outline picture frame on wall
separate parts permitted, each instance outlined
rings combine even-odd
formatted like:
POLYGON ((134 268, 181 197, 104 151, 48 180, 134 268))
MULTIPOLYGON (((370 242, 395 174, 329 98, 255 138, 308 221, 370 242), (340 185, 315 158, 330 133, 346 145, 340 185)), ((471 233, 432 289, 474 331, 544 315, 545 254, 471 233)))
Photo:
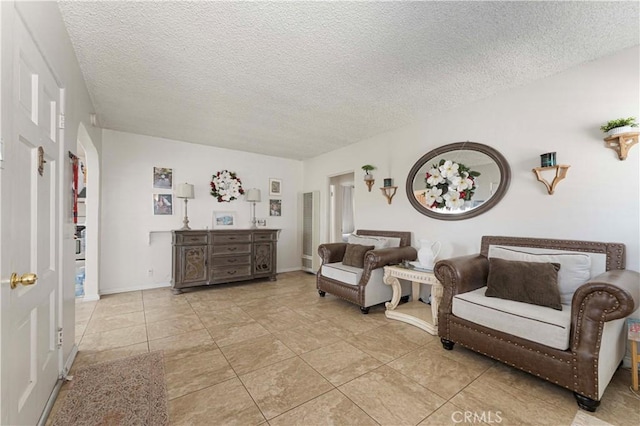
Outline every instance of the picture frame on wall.
POLYGON ((153 194, 153 215, 173 215, 173 203, 172 194, 153 194))
POLYGON ((274 196, 278 196, 282 195, 282 180, 280 179, 270 178, 269 181, 269 195, 274 196))
POLYGON ((270 199, 269 202, 269 215, 271 216, 275 216, 277 217, 282 216, 282 200, 278 199, 270 199))
POLYGON ((153 188, 166 189, 172 189, 172 168, 153 167, 153 188))
POLYGON ((237 221, 236 212, 230 211, 213 211, 213 223, 212 225, 213 229, 232 229, 237 227, 237 221))

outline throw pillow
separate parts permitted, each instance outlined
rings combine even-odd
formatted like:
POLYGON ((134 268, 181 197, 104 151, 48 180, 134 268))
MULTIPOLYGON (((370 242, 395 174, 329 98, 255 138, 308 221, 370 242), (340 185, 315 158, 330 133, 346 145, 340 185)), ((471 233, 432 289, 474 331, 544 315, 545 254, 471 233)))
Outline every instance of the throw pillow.
POLYGON ((362 236, 354 234, 350 234, 347 241, 349 244, 370 245, 374 245, 376 250, 389 247, 389 243, 387 239, 383 237, 366 236, 362 236))
POLYGON ((490 258, 488 281, 485 296, 490 297, 496 297, 526 303, 549 307, 558 310, 562 310, 558 285, 558 272, 561 266, 556 263, 526 262, 520 261, 511 261, 498 258, 490 258))
POLYGON ((540 262, 557 263, 561 265, 558 275, 558 285, 561 297, 561 303, 567 305, 571 304, 573 295, 578 288, 589 280, 591 276, 591 259, 589 255, 578 253, 538 253, 526 252, 525 249, 516 250, 497 246, 491 246, 489 250, 489 258, 495 257, 509 260, 513 260, 529 262, 540 262))
POLYGON ((342 261, 343 265, 355 267, 360 268, 364 268, 364 257, 367 251, 375 249, 373 245, 368 246, 356 244, 347 244, 346 250, 342 261))

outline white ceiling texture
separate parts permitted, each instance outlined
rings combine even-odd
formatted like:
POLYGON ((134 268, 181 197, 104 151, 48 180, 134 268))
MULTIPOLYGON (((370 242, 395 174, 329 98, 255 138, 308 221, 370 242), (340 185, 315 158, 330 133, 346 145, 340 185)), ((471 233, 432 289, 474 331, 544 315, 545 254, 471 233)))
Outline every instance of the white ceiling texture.
POLYGON ((106 2, 66 1, 59 4, 97 113, 100 127, 294 159, 307 159, 425 118, 431 114, 449 109, 639 44, 639 2, 187 2, 106 2))

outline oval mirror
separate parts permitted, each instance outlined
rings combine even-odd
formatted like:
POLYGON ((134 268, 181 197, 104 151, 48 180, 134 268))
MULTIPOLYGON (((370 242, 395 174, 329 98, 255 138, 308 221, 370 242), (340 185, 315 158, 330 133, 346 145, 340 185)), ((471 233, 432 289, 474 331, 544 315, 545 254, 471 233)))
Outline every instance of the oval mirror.
POLYGON ((480 215, 495 206, 505 194, 510 183, 510 167, 505 158, 496 150, 486 145, 473 142, 461 142, 443 146, 429 152, 419 159, 409 172, 406 184, 407 197, 414 208, 424 215, 441 220, 462 220, 480 215))

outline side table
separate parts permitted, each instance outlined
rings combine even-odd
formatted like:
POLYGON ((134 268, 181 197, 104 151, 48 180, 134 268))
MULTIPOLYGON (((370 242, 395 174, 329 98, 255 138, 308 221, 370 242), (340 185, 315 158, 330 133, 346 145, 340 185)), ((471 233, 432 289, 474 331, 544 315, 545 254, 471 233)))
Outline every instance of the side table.
POLYGON ((385 266, 383 281, 393 289, 392 301, 385 304, 386 308, 385 316, 390 319, 394 319, 408 323, 424 330, 433 335, 437 335, 438 315, 438 310, 443 294, 443 288, 440 282, 436 278, 433 272, 422 271, 396 266, 385 266), (412 282, 412 301, 398 306, 402 293, 401 285, 399 279, 407 280, 412 282), (431 286, 431 306, 419 301, 420 286, 424 284, 431 286))
POLYGON ((631 367, 632 383, 632 387, 634 391, 638 391, 639 388, 638 383, 638 367, 640 363, 640 359, 638 351, 638 343, 640 340, 640 320, 633 318, 627 318, 628 334, 628 338, 631 344, 631 367))

